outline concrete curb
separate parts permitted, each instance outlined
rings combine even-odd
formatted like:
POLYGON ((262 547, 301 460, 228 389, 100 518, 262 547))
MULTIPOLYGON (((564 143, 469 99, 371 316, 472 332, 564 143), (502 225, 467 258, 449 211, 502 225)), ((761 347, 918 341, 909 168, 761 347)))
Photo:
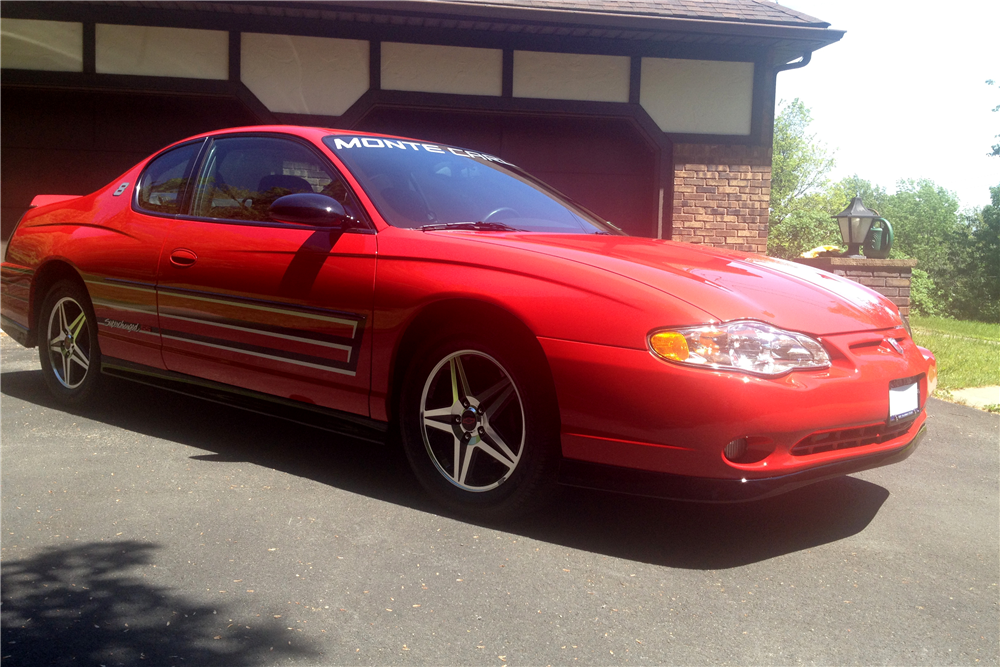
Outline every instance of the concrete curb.
POLYGON ((960 402, 973 407, 984 409, 989 405, 1000 405, 1000 386, 989 386, 985 387, 969 388, 954 390, 949 393, 956 402, 960 402))

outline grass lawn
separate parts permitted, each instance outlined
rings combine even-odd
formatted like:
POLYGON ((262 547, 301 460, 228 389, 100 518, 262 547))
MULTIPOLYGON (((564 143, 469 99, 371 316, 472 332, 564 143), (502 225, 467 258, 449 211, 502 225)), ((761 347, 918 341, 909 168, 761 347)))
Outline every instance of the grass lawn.
POLYGON ((936 317, 911 316, 910 321, 915 341, 933 352, 938 361, 939 379, 938 389, 951 390, 972 387, 1000 385, 1000 324, 953 320, 936 317))

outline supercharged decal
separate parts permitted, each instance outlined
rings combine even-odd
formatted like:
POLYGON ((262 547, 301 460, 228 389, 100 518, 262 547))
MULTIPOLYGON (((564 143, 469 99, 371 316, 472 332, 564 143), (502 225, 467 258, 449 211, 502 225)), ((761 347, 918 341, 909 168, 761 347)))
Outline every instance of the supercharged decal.
POLYGON ((114 320, 106 317, 101 324, 107 327, 124 330, 130 332, 138 332, 142 330, 141 324, 137 323, 127 322, 120 320, 114 320))
POLYGON ((133 341, 140 339, 151 340, 148 336, 159 337, 156 318, 155 285, 106 277, 91 274, 84 277, 91 298, 101 335, 121 337, 133 341), (138 338, 132 334, 141 334, 138 338))
POLYGON ((403 140, 395 140, 384 138, 354 136, 354 137, 333 137, 334 147, 339 150, 344 149, 364 148, 373 149, 391 149, 421 151, 440 154, 448 153, 459 156, 506 164, 511 164, 500 158, 487 154, 448 146, 403 140))

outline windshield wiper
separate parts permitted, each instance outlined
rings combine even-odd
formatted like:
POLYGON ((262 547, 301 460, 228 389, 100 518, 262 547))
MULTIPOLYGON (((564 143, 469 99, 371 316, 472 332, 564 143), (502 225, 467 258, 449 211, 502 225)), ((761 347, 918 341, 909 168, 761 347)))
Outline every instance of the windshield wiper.
POLYGON ((461 230, 488 231, 523 231, 500 222, 493 222, 477 221, 475 222, 460 222, 438 223, 424 225, 420 227, 420 231, 430 231, 454 229, 461 230))

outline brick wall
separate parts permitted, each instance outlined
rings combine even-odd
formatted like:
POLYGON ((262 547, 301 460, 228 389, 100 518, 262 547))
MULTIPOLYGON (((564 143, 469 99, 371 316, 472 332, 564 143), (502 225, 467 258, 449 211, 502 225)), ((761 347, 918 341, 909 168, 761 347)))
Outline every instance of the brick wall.
POLYGON ((909 312, 912 271, 918 260, 908 259, 898 260, 888 259, 884 260, 861 258, 836 257, 831 258, 797 259, 795 261, 828 271, 867 286, 890 299, 899 309, 901 316, 908 318, 909 312))
POLYGON ((771 147, 751 147, 738 145, 676 144, 673 148, 674 168, 673 239, 762 254, 766 254, 771 172, 771 147))

